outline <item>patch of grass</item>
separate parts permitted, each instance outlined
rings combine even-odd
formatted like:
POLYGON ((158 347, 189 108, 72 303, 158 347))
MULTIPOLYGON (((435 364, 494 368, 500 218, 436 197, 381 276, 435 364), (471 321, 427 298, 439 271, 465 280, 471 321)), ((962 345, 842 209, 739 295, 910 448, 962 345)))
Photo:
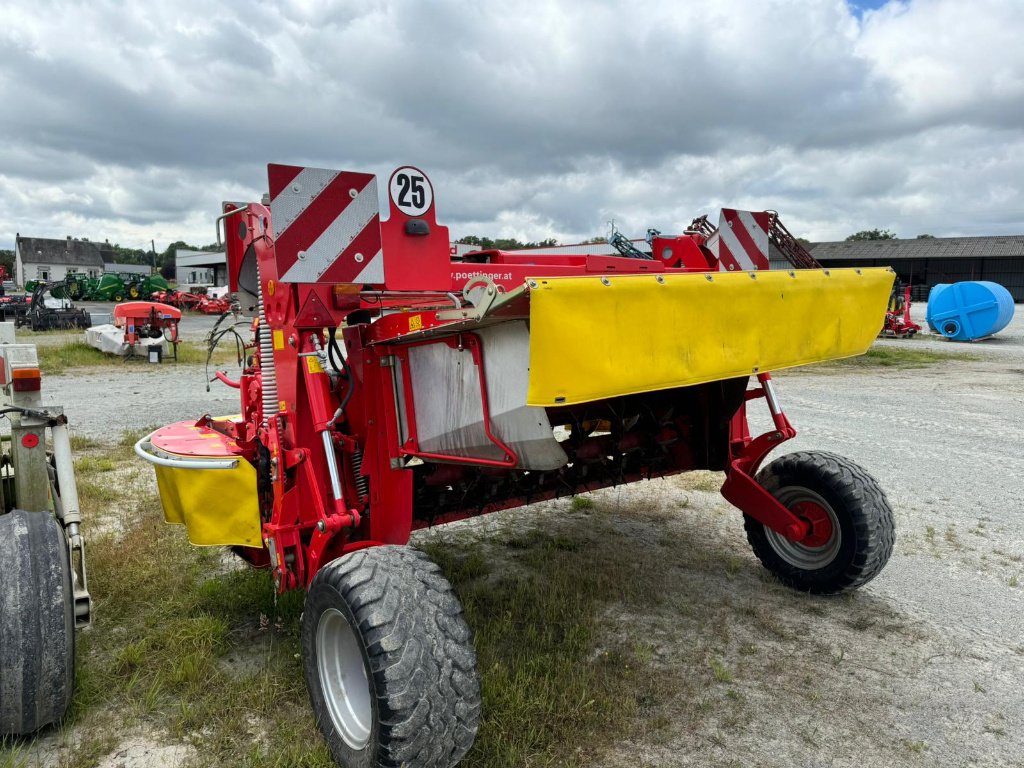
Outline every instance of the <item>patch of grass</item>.
POLYGON ((76 476, 76 483, 80 503, 84 508, 97 510, 101 516, 116 502, 121 502, 124 493, 122 481, 96 480, 84 474, 76 476))
MULTIPOLYGON (((105 735, 83 752, 83 742, 68 741, 68 758, 57 765, 94 766, 133 728, 156 729, 158 738, 192 744, 198 756, 190 765, 305 766, 312 768, 329 768, 334 764, 316 729, 301 674, 299 631, 302 595, 293 593, 277 599, 267 571, 235 570, 215 576, 221 550, 191 547, 182 528, 165 525, 155 493, 140 490, 136 483, 92 480, 82 471, 77 483, 84 514, 103 531, 102 519, 113 511, 130 522, 116 531, 91 536, 89 540, 90 583, 97 619, 90 631, 77 634, 77 688, 65 725, 75 732, 105 735)), ((104 451, 79 459, 79 467, 122 469, 127 461, 125 450, 139 435, 132 432, 104 451)), ((15 768, 4 763, 10 759, 0 751, 0 768, 15 768)))
MULTIPOLYGON (((137 370, 160 370, 159 366, 151 366, 143 356, 127 357, 105 353, 81 341, 73 341, 62 344, 55 344, 37 347, 40 367, 43 374, 59 374, 71 369, 120 366, 137 366, 137 370)), ((205 364, 207 360, 207 348, 203 345, 185 341, 178 344, 177 364, 205 364)), ((215 351, 210 365, 221 365, 237 363, 236 351, 220 348, 215 351)), ((170 350, 162 365, 175 364, 170 350)))
POLYGON ((438 531, 417 545, 439 563, 457 590, 475 637, 483 694, 483 718, 476 743, 465 764, 476 766, 549 765, 583 766, 615 739, 626 736, 667 682, 653 671, 653 644, 629 636, 611 642, 602 630, 604 612, 612 605, 649 601, 660 592, 651 582, 661 571, 634 573, 635 553, 619 546, 601 522, 589 523, 582 538, 547 529, 518 529, 503 539, 482 539, 438 531), (467 563, 494 563, 490 548, 496 542, 519 567, 467 567, 467 563))
POLYGON ((0 739, 0 768, 26 768, 29 764, 28 758, 24 753, 24 745, 17 740, 10 739, 6 738, 0 739))
POLYGON ((118 463, 108 456, 99 457, 86 455, 79 458, 74 461, 75 473, 110 472, 117 468, 118 463))
POLYGON ((70 437, 70 445, 73 452, 77 452, 86 450, 97 447, 100 444, 92 438, 84 435, 72 434, 70 437))
POLYGON ((863 355, 816 364, 815 368, 830 367, 855 368, 876 368, 880 367, 921 368, 949 361, 974 361, 980 358, 976 355, 964 352, 943 352, 885 345, 887 346, 874 346, 863 355))
POLYGON ((40 368, 43 374, 58 374, 68 369, 109 365, 113 363, 120 365, 124 362, 122 358, 104 353, 80 341, 37 347, 40 368))
POLYGON ((721 661, 712 657, 708 662, 715 680, 720 683, 728 683, 733 681, 734 677, 733 672, 721 661))
POLYGON ((706 470, 695 470, 677 475, 672 478, 672 482, 687 490, 715 493, 719 492, 724 482, 724 473, 706 470))
POLYGON ((595 506, 595 502, 589 496, 573 496, 571 503, 571 509, 574 511, 592 510, 595 506))
POLYGON ((929 749, 925 741, 915 741, 904 739, 902 742, 903 746, 909 751, 915 754, 922 754, 929 749))

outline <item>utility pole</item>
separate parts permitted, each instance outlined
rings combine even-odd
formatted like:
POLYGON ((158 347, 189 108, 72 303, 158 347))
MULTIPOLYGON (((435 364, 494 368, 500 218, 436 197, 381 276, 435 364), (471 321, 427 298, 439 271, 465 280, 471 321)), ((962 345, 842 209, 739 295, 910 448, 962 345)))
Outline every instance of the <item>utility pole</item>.
POLYGON ((151 247, 153 266, 153 274, 157 273, 156 257, 155 244, 155 240, 151 240, 151 247))

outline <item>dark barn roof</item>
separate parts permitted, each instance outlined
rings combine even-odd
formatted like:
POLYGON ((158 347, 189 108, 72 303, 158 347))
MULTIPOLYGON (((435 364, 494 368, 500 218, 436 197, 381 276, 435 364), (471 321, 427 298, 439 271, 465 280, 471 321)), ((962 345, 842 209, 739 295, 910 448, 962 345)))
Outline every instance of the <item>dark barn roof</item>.
POLYGON ((23 263, 38 263, 55 265, 84 266, 96 266, 101 267, 104 263, 104 251, 109 251, 109 246, 84 240, 72 239, 56 239, 23 237, 19 236, 16 241, 23 263))
POLYGON ((1024 235, 1004 236, 939 238, 876 240, 825 242, 813 244, 810 249, 815 258, 822 260, 840 259, 849 260, 936 258, 992 258, 1024 256, 1024 235))

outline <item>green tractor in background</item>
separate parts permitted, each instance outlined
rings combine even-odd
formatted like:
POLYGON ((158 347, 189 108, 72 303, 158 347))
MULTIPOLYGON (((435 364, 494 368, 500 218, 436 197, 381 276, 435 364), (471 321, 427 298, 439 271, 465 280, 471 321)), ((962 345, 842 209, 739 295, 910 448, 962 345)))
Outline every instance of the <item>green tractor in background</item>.
MULTIPOLYGON (((73 301, 82 300, 87 300, 91 291, 92 284, 96 282, 96 278, 90 278, 88 274, 83 272, 70 272, 65 275, 64 280, 51 286, 50 291, 52 297, 59 299, 67 298, 73 301)), ((30 290, 27 282, 25 290, 30 290)))
POLYGON ((168 281, 158 274, 149 275, 139 274, 125 275, 126 294, 129 298, 134 299, 150 300, 154 292, 162 291, 166 291, 170 289, 168 281))

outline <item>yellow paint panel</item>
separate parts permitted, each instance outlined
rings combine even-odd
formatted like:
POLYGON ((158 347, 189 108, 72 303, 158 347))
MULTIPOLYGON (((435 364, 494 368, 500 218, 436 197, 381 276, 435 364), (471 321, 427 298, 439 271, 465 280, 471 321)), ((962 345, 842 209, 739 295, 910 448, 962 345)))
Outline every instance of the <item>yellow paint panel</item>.
POLYGON ((202 546, 226 546, 233 545, 262 547, 261 528, 257 496, 257 481, 255 467, 240 458, 235 469, 186 469, 155 466, 159 490, 166 522, 185 525, 190 543, 202 546))
POLYGON ((279 330, 272 330, 272 336, 273 346, 274 350, 280 350, 284 349, 284 340, 283 331, 279 330))
POLYGON ((652 275, 538 279, 530 294, 530 373, 528 404, 538 406, 579 403, 608 397, 710 382, 865 353, 881 329, 895 274, 886 268, 725 273, 664 275, 662 284, 652 275))
POLYGON ((307 367, 309 374, 315 374, 324 372, 319 360, 316 356, 310 355, 305 357, 307 367))

